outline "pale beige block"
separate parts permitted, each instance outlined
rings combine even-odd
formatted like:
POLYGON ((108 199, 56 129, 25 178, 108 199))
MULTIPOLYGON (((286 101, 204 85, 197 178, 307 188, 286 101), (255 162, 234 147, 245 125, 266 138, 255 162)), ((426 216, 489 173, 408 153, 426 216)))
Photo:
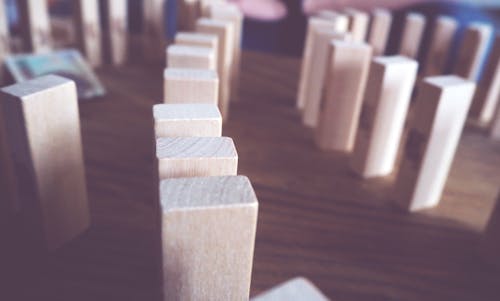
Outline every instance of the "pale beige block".
POLYGON ((249 300, 253 301, 321 301, 330 301, 314 284, 307 279, 302 277, 296 277, 281 284, 275 287, 268 291, 262 293, 249 300))
POLYGON ((114 65, 123 65, 127 59, 128 53, 128 29, 127 14, 128 16, 127 0, 106 0, 108 19, 108 25, 106 37, 106 47, 110 61, 114 65))
POLYGON ((0 4, 0 85, 5 81, 4 68, 3 68, 5 57, 10 54, 10 36, 9 29, 7 21, 6 8, 5 2, 1 1, 0 4))
POLYGON ((326 28, 328 29, 332 29, 340 33, 347 33, 349 29, 349 18, 347 15, 339 13, 339 12, 328 10, 320 10, 317 14, 316 16, 320 18, 328 21, 332 23, 333 27, 334 28, 326 28))
POLYGON ((462 39, 462 42, 459 49, 458 56, 453 69, 453 74, 465 78, 475 81, 478 79, 482 62, 485 58, 487 47, 493 33, 493 29, 490 24, 478 23, 471 23, 467 28, 462 39))
POLYGON ((258 210, 258 201, 248 178, 241 176, 170 179, 162 181, 160 185, 160 198, 162 221, 163 282, 164 300, 205 300, 222 301, 249 300, 249 295, 252 269, 258 210))
POLYGON ((191 103, 218 104, 218 98, 219 80, 216 71, 207 69, 167 68, 164 72, 164 103, 191 103))
POLYGON ((215 4, 225 4, 230 3, 225 0, 198 0, 200 1, 200 5, 201 15, 204 17, 210 17, 210 7, 215 4))
POLYGON ((422 14, 414 13, 409 13, 406 17, 400 42, 399 49, 399 54, 414 59, 418 57, 420 46, 424 31, 426 23, 426 18, 422 14))
POLYGON ((437 76, 425 78, 421 84, 415 104, 415 117, 409 127, 409 132, 402 161, 395 186, 395 201, 406 210, 413 211, 433 207, 439 203, 454 156, 462 131, 475 89, 475 83, 456 76, 437 76))
POLYGON ((491 214, 487 225, 484 234, 482 241, 481 250, 482 255, 486 257, 486 261, 500 266, 500 256, 499 258, 500 250, 500 240, 498 239, 500 235, 500 193, 497 199, 496 204, 491 214))
POLYGON ((17 1, 20 18, 21 30, 24 46, 27 51, 38 53, 43 52, 48 52, 52 50, 52 40, 51 31, 48 8, 47 5, 47 0, 23 0, 21 1, 17 1))
POLYGON ((360 42, 364 42, 366 38, 370 18, 368 14, 362 11, 350 8, 344 10, 344 13, 348 16, 349 20, 349 25, 348 29, 352 36, 354 41, 360 42))
POLYGON ((164 50, 167 44, 166 35, 166 25, 164 11, 166 0, 143 0, 143 26, 144 30, 143 43, 143 50, 146 61, 152 62, 161 61, 164 57, 164 50))
POLYGON ((207 47, 213 49, 215 54, 215 66, 219 67, 218 66, 218 57, 219 53, 218 46, 219 48, 218 36, 213 34, 206 34, 194 32, 178 32, 175 36, 174 40, 175 44, 188 46, 207 47))
POLYGON ((360 121, 360 126, 356 135, 356 141, 351 162, 354 171, 365 178, 389 175, 393 171, 397 156, 415 82, 418 68, 418 64, 415 60, 402 56, 375 57, 371 64, 365 93, 360 121))
POLYGON ((496 116, 493 121, 492 124, 490 131, 490 136, 492 140, 500 141, 500 105, 499 108, 497 110, 496 116))
POLYGON ((99 10, 99 4, 97 0, 78 0, 74 3, 76 30, 79 47, 91 66, 96 67, 100 66, 102 63, 101 28, 99 10))
POLYGON ((232 139, 227 137, 179 137, 177 138, 159 138, 156 142, 156 152, 159 165, 159 173, 160 179, 185 177, 237 175, 238 157, 236 149, 232 139))
POLYGON ((220 112, 215 104, 160 104, 153 106, 154 125, 156 138, 169 137, 220 137, 222 133, 222 118, 220 112))
POLYGON ((201 9, 199 0, 177 0, 178 13, 177 24, 179 30, 187 31, 191 31, 195 30, 196 26, 196 22, 201 16, 201 9))
POLYGON ((6 125, 6 142, 10 149, 10 158, 12 162, 14 182, 19 193, 17 203, 31 230, 45 249, 54 250, 83 232, 89 227, 90 220, 85 177, 76 87, 74 82, 58 76, 48 75, 1 89, 0 98, 3 111, 2 118, 6 125))
POLYGON ((371 23, 368 35, 367 42, 372 46, 373 52, 373 56, 379 56, 384 55, 386 49, 389 36, 391 28, 392 20, 392 15, 390 11, 383 9, 378 8, 373 10, 372 13, 371 23))
POLYGON ((363 97, 367 80, 372 51, 370 45, 363 43, 359 43, 339 41, 335 41, 331 43, 332 49, 329 61, 327 65, 328 71, 325 86, 325 94, 321 111, 319 113, 319 121, 316 129, 315 136, 316 143, 319 148, 326 150, 334 150, 350 152, 353 148, 361 110, 363 97))
POLYGON ((456 20, 447 16, 439 16, 436 21, 429 48, 424 65, 423 75, 428 76, 442 75, 447 62, 453 40, 457 30, 458 24, 456 20))
POLYGON ((214 49, 207 47, 192 46, 176 45, 175 44, 167 47, 167 68, 184 68, 201 69, 216 70, 216 66, 217 58, 214 49))

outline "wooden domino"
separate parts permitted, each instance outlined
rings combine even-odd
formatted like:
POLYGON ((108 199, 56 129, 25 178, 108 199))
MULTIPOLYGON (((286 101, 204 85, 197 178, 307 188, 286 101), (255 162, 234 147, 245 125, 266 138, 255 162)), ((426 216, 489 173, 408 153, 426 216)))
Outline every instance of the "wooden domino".
POLYGON ((179 30, 187 31, 191 31, 195 30, 196 26, 196 22, 201 16, 201 8, 199 0, 178 0, 177 3, 178 14, 177 25, 179 30))
POLYGON ((174 44, 167 47, 167 68, 184 68, 201 69, 216 70, 217 66, 216 67, 217 57, 215 52, 213 48, 205 47, 192 46, 178 45, 174 44))
POLYGON ((146 60, 150 62, 158 61, 164 59, 164 50, 167 44, 166 38, 167 32, 166 33, 165 10, 165 0, 143 0, 143 25, 144 31, 143 50, 146 60))
POLYGON ((323 104, 319 114, 319 118, 318 125, 315 132, 315 140, 318 147, 324 150, 352 151, 359 122, 359 118, 372 54, 371 46, 365 43, 357 43, 341 41, 333 41, 331 55, 330 59, 327 65, 328 69, 325 87, 325 94, 323 104))
POLYGON ((48 75, 0 89, 0 99, 3 113, 2 118, 5 124, 6 143, 10 151, 8 158, 13 169, 11 177, 16 179, 12 182, 17 185, 18 198, 15 202, 20 209, 23 219, 34 234, 41 250, 54 250, 83 232, 89 227, 90 220, 85 177, 76 87, 73 81, 55 75, 48 75))
POLYGON ((222 117, 216 105, 212 104, 158 104, 153 107, 154 125, 156 138, 169 137, 220 137, 222 133, 222 117))
POLYGON ((500 259, 498 255, 500 254, 500 241, 498 238, 500 235, 500 193, 492 212, 485 230, 481 248, 482 254, 486 257, 486 261, 500 266, 500 259))
POLYGON ((367 39, 368 43, 372 46, 373 52, 373 56, 379 56, 384 55, 386 49, 389 36, 391 28, 392 20, 392 16, 391 12, 385 9, 379 9, 374 9, 372 13, 371 23, 367 39))
POLYGON ((317 13, 317 17, 329 21, 332 25, 327 29, 331 29, 340 33, 347 33, 349 29, 349 18, 345 15, 338 12, 333 11, 329 10, 321 10, 317 13))
POLYGON ((219 79, 216 71, 208 69, 176 68, 167 68, 164 72, 164 103, 191 103, 218 104, 219 79))
POLYGON ((213 34, 206 34, 194 32, 178 32, 175 36, 174 42, 178 45, 194 46, 207 47, 214 49, 217 54, 219 53, 218 48, 218 36, 213 34))
POLYGON ((368 29, 369 21, 369 15, 362 11, 355 9, 349 8, 344 10, 344 13, 348 16, 349 20, 349 25, 348 30, 351 34, 354 41, 361 42, 365 41, 368 29))
POLYGON ((351 164, 355 172, 365 178, 389 175, 393 171, 396 160, 413 89, 415 82, 418 68, 418 64, 415 60, 402 56, 375 57, 371 64, 364 99, 359 128, 357 134, 351 164))
POLYGON ((6 56, 10 54, 10 36, 8 23, 7 18, 6 6, 4 2, 1 2, 0 5, 0 84, 5 81, 4 76, 5 78, 4 71, 4 60, 6 56))
POLYGON ((415 59, 418 57, 420 46, 424 31, 426 23, 426 18, 422 14, 414 13, 410 13, 406 16, 400 43, 399 50, 399 54, 410 58, 415 59))
POLYGON ((410 125, 403 158, 397 177, 395 188, 395 194, 396 202, 406 210, 413 211, 433 207, 439 203, 462 131, 475 89, 475 83, 453 75, 425 78, 421 84, 418 96, 415 102, 415 116, 410 125))
POLYGON ((496 113, 496 116, 493 121, 492 124, 490 131, 490 136, 492 140, 500 141, 500 106, 499 106, 496 113))
POLYGON ((97 0, 79 0, 74 3, 75 14, 74 12, 77 34, 77 38, 79 46, 90 65, 94 67, 99 67, 102 63, 101 29, 99 14, 99 4, 97 0))
POLYGON ((305 278, 301 277, 296 277, 281 284, 275 287, 268 291, 262 293, 250 299, 250 301, 285 301, 330 301, 314 284, 305 278))
POLYGON ((237 175, 238 157, 236 149, 232 139, 227 137, 168 137, 156 139, 156 152, 158 161, 159 173, 160 179, 186 177, 209 176, 237 175))
POLYGON ((108 23, 105 42, 107 51, 107 56, 113 65, 122 65, 126 61, 128 53, 127 49, 128 43, 128 26, 127 17, 128 13, 127 4, 127 0, 106 0, 108 23))
POLYGON ((207 177, 172 179, 161 181, 160 188, 160 198, 162 222, 161 230, 163 261, 164 300, 248 300, 249 296, 258 211, 258 201, 248 178, 241 176, 223 176, 219 177, 207 177))
POLYGON ((435 25, 423 69, 423 73, 426 77, 431 76, 439 75, 443 74, 451 48, 452 43, 458 27, 458 24, 456 20, 447 16, 439 16, 436 20, 435 25))
POLYGON ((21 19, 21 31, 25 49, 28 51, 37 53, 44 52, 52 51, 52 43, 51 28, 47 4, 47 0, 24 0, 22 1, 17 1, 19 11, 21 19))

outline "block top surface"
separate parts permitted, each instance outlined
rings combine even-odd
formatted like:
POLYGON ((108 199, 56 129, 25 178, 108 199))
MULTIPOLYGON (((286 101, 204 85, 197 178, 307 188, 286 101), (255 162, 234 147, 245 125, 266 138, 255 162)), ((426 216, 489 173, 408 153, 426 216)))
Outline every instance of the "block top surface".
POLYGON ((213 49, 209 47, 196 46, 178 45, 172 45, 167 48, 167 50, 168 54, 177 55, 183 55, 204 57, 209 56, 213 54, 213 49))
POLYGON ((163 213, 181 210, 191 209, 194 210, 198 209, 215 208, 238 206, 254 206, 258 204, 257 198, 250 182, 248 178, 244 176, 215 176, 211 177, 177 178, 164 180, 160 182, 160 202, 163 213))
POLYGON ((469 86, 472 88, 476 85, 473 81, 465 79, 461 77, 453 75, 444 75, 442 76, 434 76, 425 78, 424 81, 426 84, 442 89, 457 87, 464 86, 469 86))
POLYGON ((382 16, 386 17, 391 16, 391 14, 389 10, 382 8, 375 8, 372 12, 373 15, 378 16, 382 16))
POLYGON ((219 27, 224 28, 227 26, 232 26, 232 23, 229 21, 219 19, 201 18, 197 20, 197 25, 215 27, 219 27))
POLYGON ((457 25, 457 21, 452 17, 443 15, 436 17, 436 23, 441 23, 449 25, 457 25))
POLYGON ((493 30, 493 28, 491 24, 482 22, 471 22, 467 28, 469 30, 473 30, 478 31, 482 34, 490 34, 493 30))
POLYGON ((202 80, 200 79, 209 80, 214 80, 218 78, 217 72, 215 70, 205 69, 183 68, 166 68, 164 71, 164 78, 173 79, 178 79, 182 80, 186 79, 191 79, 202 80))
POLYGON ((373 62, 382 65, 413 65, 418 66, 418 64, 416 60, 409 58, 405 56, 397 55, 393 55, 395 56, 380 56, 373 59, 373 62))
POLYGON ((409 12, 406 17, 408 20, 420 22, 425 22, 426 19, 425 16, 419 13, 413 12, 409 12))
POLYGON ((251 301, 281 301, 285 300, 290 301, 328 301, 329 299, 318 289, 308 280, 302 277, 296 277, 280 285, 251 299, 251 301))
POLYGON ((197 158, 233 158, 238 156, 233 140, 228 137, 167 137, 165 138, 158 138, 156 141, 156 154, 158 159, 174 159, 197 158))
POLYGON ((157 121, 167 120, 171 121, 178 120, 221 120, 221 115, 217 105, 211 104, 159 104, 153 106, 153 111, 154 119, 157 121))
POLYGON ((195 41, 200 42, 213 43, 218 40, 216 35, 215 35, 203 33, 189 32, 180 32, 176 34, 175 39, 177 41, 195 41))
POLYGON ((50 89, 58 87, 62 85, 71 84, 75 83, 71 80, 60 76, 54 75, 46 75, 30 80, 29 80, 5 87, 0 90, 2 93, 18 98, 22 99, 35 94, 45 92, 50 89))
POLYGON ((338 40, 333 40, 329 43, 336 48, 346 48, 352 50, 354 50, 371 51, 372 47, 368 43, 364 42, 354 41, 349 40, 345 41, 336 39, 338 40))
POLYGON ((238 6, 233 3, 227 2, 222 2, 220 3, 214 3, 210 5, 210 12, 213 17, 237 17, 239 18, 244 16, 238 6))

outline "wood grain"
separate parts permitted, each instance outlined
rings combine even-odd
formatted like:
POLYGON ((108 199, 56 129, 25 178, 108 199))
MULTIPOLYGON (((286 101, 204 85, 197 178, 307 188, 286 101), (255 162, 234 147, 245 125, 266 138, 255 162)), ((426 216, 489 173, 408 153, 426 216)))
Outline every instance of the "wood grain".
POLYGON ((74 10, 74 16, 78 45, 82 52, 91 66, 96 67, 100 66, 102 63, 102 48, 101 41, 102 37, 100 19, 100 13, 98 0, 79 0, 74 2, 73 6, 74 10))
MULTIPOLYGON (((186 68, 166 68, 164 72, 163 78, 164 95, 163 99, 165 103, 193 103, 218 104, 219 90, 219 79, 215 70, 186 68)), ((179 58, 172 56, 171 60, 179 60, 179 58)), ((185 66, 188 65, 183 63, 181 64, 177 63, 177 65, 185 66)))
POLYGON ((417 58, 419 54, 420 46, 426 24, 426 19, 424 15, 417 13, 410 13, 406 16, 400 43, 399 50, 399 54, 406 56, 413 59, 417 58))
POLYGON ((423 68, 423 72, 424 76, 434 76, 443 74, 451 48, 452 43, 458 27, 458 23, 454 18, 446 16, 440 16, 436 19, 429 47, 426 56, 423 68))

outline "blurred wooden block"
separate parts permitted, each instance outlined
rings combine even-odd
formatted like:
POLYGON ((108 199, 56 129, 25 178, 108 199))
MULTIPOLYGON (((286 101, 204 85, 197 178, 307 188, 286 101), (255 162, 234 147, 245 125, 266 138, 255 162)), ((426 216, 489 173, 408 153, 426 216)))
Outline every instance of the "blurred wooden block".
POLYGON ((155 134, 156 138, 169 137, 220 137, 222 133, 222 118, 220 112, 215 104, 158 104, 153 107, 153 112, 155 127, 155 134))
POLYGON ((379 9, 373 9, 370 28, 367 40, 372 47, 373 51, 373 56, 379 56, 384 55, 386 49, 389 36, 391 28, 392 20, 392 16, 391 12, 385 9, 379 9))
POLYGON ((499 103, 500 93, 500 35, 496 37, 494 46, 486 65, 480 82, 477 88, 470 112, 470 117, 477 121, 480 125, 485 126, 489 125, 492 121, 499 103))
POLYGON ((6 6, 4 2, 0 2, 0 84, 3 84, 5 80, 4 60, 6 56, 10 54, 10 37, 9 28, 7 20, 6 10, 6 6))
POLYGON ((368 29, 369 21, 369 15, 362 11, 350 8, 344 10, 344 13, 348 16, 349 20, 349 25, 348 29, 351 34, 354 41, 361 42, 365 41, 368 29))
POLYGON ((94 67, 99 67, 102 63, 101 31, 100 18, 98 0, 78 0, 74 3, 75 13, 75 20, 79 47, 82 51, 90 65, 94 67))
POLYGON ((124 64, 127 59, 128 53, 128 35, 127 14, 128 16, 127 0, 106 0, 105 5, 106 3, 108 22, 108 27, 106 33, 105 43, 107 52, 107 56, 112 64, 116 66, 124 64))
POLYGON ((491 25, 482 23, 473 23, 468 26, 464 34, 461 45, 459 49, 457 60, 455 63, 453 73, 461 77, 476 81, 478 80, 480 69, 486 55, 487 47, 493 33, 493 29, 491 25))
POLYGON ((6 142, 10 150, 10 157, 15 187, 19 194, 16 202, 22 213, 22 220, 34 235, 37 246, 43 249, 54 250, 83 232, 89 227, 90 220, 84 168, 76 87, 74 82, 58 76, 48 75, 1 89, 0 96, 6 130, 6 142))
POLYGON ((457 30, 458 24, 456 20, 447 16, 439 16, 436 21, 425 62, 423 73, 426 76, 434 76, 443 74, 445 66, 447 62, 453 40, 457 30))
POLYGON ((160 61, 164 58, 164 50, 167 44, 166 38, 167 38, 165 11, 165 0, 143 0, 143 27, 144 31, 143 50, 146 61, 151 62, 160 61))
POLYGON ((218 36, 211 34, 206 34, 194 32, 178 32, 175 36, 175 44, 180 45, 193 46, 208 47, 213 49, 217 55, 219 53, 218 48, 218 36))
POLYGON ((17 2, 20 19, 20 26, 25 49, 27 51, 36 53, 52 51, 52 42, 51 29, 48 9, 47 4, 47 0, 18 0, 17 2))
POLYGON ((200 1, 200 5, 201 15, 204 17, 211 17, 210 11, 210 7, 215 4, 226 4, 230 3, 226 0, 198 0, 200 1))
POLYGON ((242 176, 170 179, 160 182, 160 199, 162 219, 162 242, 163 258, 164 300, 218 300, 223 301, 248 300, 250 287, 258 211, 258 201, 248 178, 242 176))
POLYGON ((161 138, 157 139, 156 152, 159 164, 159 173, 160 179, 187 177, 210 176, 237 175, 238 157, 236 149, 232 139, 227 137, 181 137, 179 138, 161 138))
POLYGON ((497 110, 496 116, 493 121, 492 124, 490 132, 491 139, 496 141, 500 141, 500 105, 499 108, 497 110))
POLYGON ((415 59, 418 57, 420 46, 424 31, 426 23, 426 18, 422 14, 416 13, 410 13, 406 16, 400 43, 399 50, 399 54, 410 58, 415 59))
POLYGON ((312 283, 308 280, 302 277, 296 277, 281 284, 277 286, 266 292, 262 293, 249 300, 253 301, 323 301, 329 301, 329 299, 312 283))
POLYGON ((320 10, 317 14, 316 16, 322 19, 332 22, 333 28, 324 28, 327 29, 332 29, 340 33, 347 33, 349 28, 349 20, 348 16, 345 15, 335 11, 327 10, 320 10))
POLYGON ((395 193, 395 197, 398 204, 407 210, 414 211, 435 206, 439 203, 462 131, 475 89, 474 82, 455 76, 437 76, 424 79, 419 89, 419 93, 415 103, 415 117, 412 121, 406 143, 404 155, 397 178, 395 193))
POLYGON ((323 150, 334 150, 350 152, 353 149, 366 84, 372 55, 371 45, 363 43, 358 43, 339 41, 333 41, 332 46, 331 56, 327 65, 328 69, 325 86, 325 95, 321 111, 319 113, 319 120, 315 135, 316 145, 323 150))
POLYGON ((196 23, 197 19, 201 17, 201 9, 199 0, 178 0, 177 3, 178 15, 177 13, 178 18, 177 20, 178 30, 187 31, 192 31, 196 29, 196 23))
POLYGON ((500 252, 500 240, 498 239, 500 235, 500 193, 497 199, 496 204, 490 216, 489 221, 487 225, 485 230, 481 248, 483 254, 486 258, 487 262, 495 264, 500 266, 500 260, 499 256, 500 252))
POLYGON ((174 44, 167 47, 167 68, 184 68, 201 69, 216 70, 216 66, 217 58, 214 49, 206 47, 191 46, 177 45, 174 44))
POLYGON ((364 99, 360 123, 356 138, 351 164, 355 172, 365 178, 389 175, 393 171, 399 148, 415 82, 418 68, 418 64, 415 60, 402 56, 375 57, 371 64, 364 99))
POLYGON ((218 98, 219 80, 216 71, 207 69, 172 68, 167 68, 164 72, 164 103, 191 103, 218 104, 218 98))

